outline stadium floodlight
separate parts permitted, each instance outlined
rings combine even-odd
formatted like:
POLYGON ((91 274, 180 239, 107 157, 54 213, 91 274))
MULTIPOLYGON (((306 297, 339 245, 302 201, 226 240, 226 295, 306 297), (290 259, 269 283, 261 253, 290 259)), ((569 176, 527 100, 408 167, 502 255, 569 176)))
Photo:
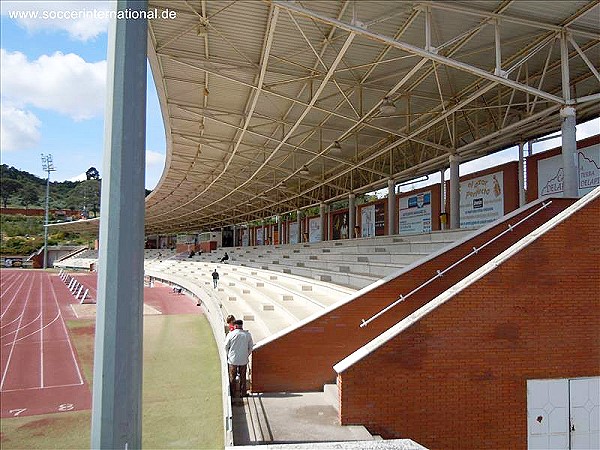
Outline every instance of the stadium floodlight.
POLYGON ((310 175, 310 171, 308 169, 306 165, 303 165, 299 172, 300 175, 310 175))
POLYGON ((52 154, 47 155, 41 154, 42 166, 43 170, 47 173, 46 194, 45 205, 45 216, 44 239, 44 247, 43 264, 43 268, 46 269, 47 265, 48 231, 49 202, 49 194, 50 172, 56 170, 53 164, 52 154))
POLYGON ((381 105, 379 109, 382 114, 389 115, 394 114, 396 111, 396 107, 389 97, 384 97, 384 98, 381 105))
POLYGON ((333 155, 340 155, 342 152, 342 148, 340 142, 336 140, 333 144, 330 149, 330 154, 333 155))

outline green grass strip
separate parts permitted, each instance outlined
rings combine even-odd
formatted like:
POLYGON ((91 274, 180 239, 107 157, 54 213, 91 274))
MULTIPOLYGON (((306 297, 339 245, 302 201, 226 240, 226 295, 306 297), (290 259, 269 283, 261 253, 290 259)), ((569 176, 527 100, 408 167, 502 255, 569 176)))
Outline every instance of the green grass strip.
MULTIPOLYGON (((207 318, 199 315, 144 316, 144 364, 142 446, 146 449, 219 449, 224 447, 223 436, 223 418, 219 361, 217 349, 207 318)), ((75 411, 36 416, 3 419, 0 423, 0 446, 2 450, 17 449, 87 449, 90 445, 91 411, 75 411)), ((94 322, 90 320, 79 320, 67 322, 85 377, 91 385, 93 356, 94 322)))

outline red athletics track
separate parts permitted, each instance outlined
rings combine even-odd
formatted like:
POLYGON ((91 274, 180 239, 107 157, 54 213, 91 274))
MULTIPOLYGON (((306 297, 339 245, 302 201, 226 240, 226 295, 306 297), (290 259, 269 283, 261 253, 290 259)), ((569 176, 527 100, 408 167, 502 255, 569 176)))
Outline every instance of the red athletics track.
MULTIPOLYGON (((91 392, 79 367, 77 355, 71 343, 64 320, 76 319, 70 305, 78 302, 56 273, 29 270, 0 269, 0 401, 2 418, 43 414, 55 412, 90 409, 91 405, 91 392)), ((144 301, 163 314, 201 314, 201 310, 190 297, 173 293, 170 287, 157 283, 154 288, 144 288, 144 301)), ((90 296, 96 300, 97 278, 95 274, 74 274, 78 281, 90 290, 90 296)))
POLYGON ((1 269, 0 274, 0 339, 1 361, 0 398, 2 418, 33 415, 53 412, 89 409, 91 405, 90 390, 80 370, 76 353, 71 343, 64 319, 74 318, 68 303, 76 301, 62 281, 56 276, 43 271, 1 269))
MULTIPOLYGON (((202 314, 201 309, 196 307, 196 305, 191 298, 185 295, 179 295, 173 292, 171 288, 164 284, 155 282, 154 288, 144 287, 144 303, 158 310, 162 314, 170 315, 171 314, 202 314)), ((97 298, 97 273, 71 273, 70 275, 82 284, 85 288, 89 289, 88 298, 92 298, 95 302, 97 298)))

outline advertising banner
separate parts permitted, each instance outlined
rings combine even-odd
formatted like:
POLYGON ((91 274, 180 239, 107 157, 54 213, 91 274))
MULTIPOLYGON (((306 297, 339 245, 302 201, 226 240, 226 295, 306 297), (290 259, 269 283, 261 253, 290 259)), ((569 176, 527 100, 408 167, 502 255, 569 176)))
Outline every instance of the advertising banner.
POLYGON ((375 236, 383 236, 385 233, 385 203, 376 203, 375 206, 375 236))
POLYGON ((399 234, 404 234, 427 233, 431 232, 432 226, 431 191, 425 191, 417 194, 401 197, 399 201, 399 234))
POLYGON ((242 236, 242 246, 249 246, 249 230, 247 229, 243 229, 241 230, 242 236))
MULTIPOLYGON (((600 145, 596 144, 579 150, 577 155, 578 191, 578 196, 581 197, 600 185, 600 145)), ((564 176, 563 161, 562 155, 557 155, 552 157, 538 160, 538 197, 551 196, 560 197, 563 193, 563 180, 564 176)))
POLYGON ((504 203, 503 172, 496 172, 496 173, 485 175, 465 181, 460 183, 460 228, 477 228, 485 224, 495 221, 504 215, 504 203))
POLYGON ((337 213, 333 215, 332 224, 333 222, 332 233, 332 239, 335 240, 342 239, 346 239, 349 237, 348 212, 341 213, 337 213))
POLYGON ((538 161, 538 198, 545 196, 562 196, 563 190, 563 186, 564 172, 563 168, 562 155, 558 155, 548 158, 542 159, 538 161))
POLYGON ((263 245, 263 229, 262 227, 258 227, 254 230, 256 230, 256 245, 263 245))
POLYGON ((375 236, 375 205, 370 205, 361 209, 361 237, 371 237, 375 236))
POLYGON ((597 187, 600 186, 600 143, 592 146, 581 149, 578 153, 578 193, 580 197, 590 192, 597 187))
POLYGON ((314 217, 316 218, 311 218, 309 221, 309 242, 319 242, 320 240, 320 221, 321 221, 320 217, 314 217))
POLYGON ((299 243, 299 236, 298 223, 296 222, 290 222, 289 225, 289 243, 291 244, 295 244, 299 243))

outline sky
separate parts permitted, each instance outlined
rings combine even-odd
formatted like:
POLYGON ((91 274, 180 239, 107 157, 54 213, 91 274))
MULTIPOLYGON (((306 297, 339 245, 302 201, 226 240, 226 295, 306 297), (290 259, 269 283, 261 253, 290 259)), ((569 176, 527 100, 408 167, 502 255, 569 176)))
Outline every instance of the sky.
MULTIPOLYGON (((42 170, 41 154, 52 154, 55 171, 51 175, 51 181, 85 179, 85 172, 92 166, 97 168, 102 176, 104 145, 104 118, 107 64, 106 60, 108 19, 92 18, 58 18, 76 10, 95 11, 107 11, 111 6, 108 1, 16 2, 2 0, 1 4, 1 53, 0 57, 1 107, 1 162, 44 178, 47 174, 42 170), (15 12, 20 12, 21 18, 14 18, 15 12)), ((146 188, 153 189, 161 177, 164 166, 166 145, 162 118, 153 80, 148 67, 146 162, 146 188)), ((518 159, 517 146, 460 166, 461 175, 518 159)), ((577 126, 577 140, 599 133, 600 119, 577 126)), ((533 145, 535 153, 560 145, 560 137, 533 145)), ((402 190, 420 187, 423 183, 407 184, 402 190)), ((433 184, 431 176, 425 184, 433 184)))
MULTIPOLYGON (((96 167, 102 176, 104 144, 104 116, 106 93, 108 19, 58 19, 61 12, 85 9, 102 11, 111 8, 108 1, 38 2, 34 1, 14 2, 2 0, 1 4, 1 51, 0 60, 1 106, 1 162, 46 179, 46 173, 42 170, 41 154, 51 154, 55 170, 51 175, 51 181, 85 179, 85 173, 91 166, 96 167), (22 11, 32 15, 37 12, 39 18, 15 19, 8 16, 16 11, 22 11)), ((146 188, 153 189, 160 178, 164 167, 166 144, 162 119, 153 81, 148 67, 146 159, 146 188)))

